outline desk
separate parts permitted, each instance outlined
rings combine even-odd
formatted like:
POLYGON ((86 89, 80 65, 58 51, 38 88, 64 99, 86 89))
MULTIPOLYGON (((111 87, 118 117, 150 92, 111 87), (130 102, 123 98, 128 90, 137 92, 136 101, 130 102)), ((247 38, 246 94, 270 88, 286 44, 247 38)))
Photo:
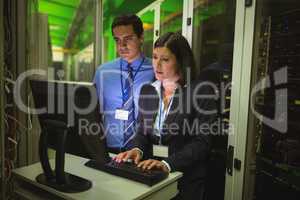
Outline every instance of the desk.
MULTIPOLYGON (((38 174, 42 173, 41 165, 38 163, 28 166, 16 169, 13 172, 16 187, 15 194, 21 198, 33 200, 34 199, 65 199, 96 200, 100 199, 107 200, 123 200, 142 199, 146 200, 165 199, 169 199, 173 197, 177 194, 177 181, 183 174, 179 172, 170 173, 168 178, 151 187, 131 180, 116 176, 84 166, 87 159, 67 154, 66 153, 65 162, 65 171, 92 181, 92 189, 79 193, 63 193, 38 183, 35 179, 38 174)), ((50 161, 52 168, 54 165, 54 160, 50 161)))

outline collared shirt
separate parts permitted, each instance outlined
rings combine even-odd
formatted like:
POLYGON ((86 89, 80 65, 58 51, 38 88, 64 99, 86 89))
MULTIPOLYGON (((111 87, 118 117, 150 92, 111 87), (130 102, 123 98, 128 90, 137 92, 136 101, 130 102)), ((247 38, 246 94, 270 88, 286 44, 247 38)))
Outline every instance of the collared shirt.
MULTIPOLYGON (((162 134, 163 134, 161 130, 162 130, 164 122, 168 114, 173 101, 174 92, 171 98, 167 108, 165 108, 165 106, 163 102, 163 98, 161 94, 162 94, 161 87, 162 82, 158 80, 152 83, 152 84, 155 88, 159 96, 159 108, 158 113, 155 119, 154 126, 154 134, 155 134, 160 137, 159 143, 161 146, 161 138, 162 134)), ((169 164, 164 160, 161 161, 167 166, 167 167, 170 173, 171 169, 171 168, 169 164)))
MULTIPOLYGON (((152 84, 155 88, 159 96, 159 104, 158 113, 155 119, 154 126, 154 134, 157 136, 161 137, 164 122, 168 114, 173 101, 174 92, 171 98, 167 108, 165 108, 165 106, 163 102, 163 98, 161 95, 161 81, 158 80, 152 83, 152 84)), ((161 138, 159 142, 161 145, 161 138)))
MULTIPOLYGON (((124 125, 124 121, 115 118, 115 110, 121 108, 123 104, 122 87, 121 81, 123 81, 123 86, 127 75, 127 68, 128 64, 123 58, 118 58, 111 62, 101 65, 96 71, 93 83, 96 84, 97 92, 100 104, 100 111, 103 115, 104 119, 104 129, 106 136, 107 146, 117 148, 123 147, 124 140, 123 129, 124 125)), ((142 85, 152 82, 154 78, 153 67, 150 59, 145 57, 140 57, 134 61, 129 65, 133 68, 133 72, 134 80, 133 91, 135 110, 138 111, 138 98, 142 85)), ((139 112, 135 112, 135 118, 136 120, 139 112)))

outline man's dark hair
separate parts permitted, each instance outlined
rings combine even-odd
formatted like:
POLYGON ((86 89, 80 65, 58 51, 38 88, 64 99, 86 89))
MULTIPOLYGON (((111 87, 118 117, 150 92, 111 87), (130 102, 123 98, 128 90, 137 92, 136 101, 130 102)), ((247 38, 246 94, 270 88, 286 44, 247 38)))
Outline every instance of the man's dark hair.
POLYGON ((111 28, 112 28, 112 32, 113 34, 113 29, 118 26, 127 25, 132 25, 134 31, 136 35, 140 38, 142 35, 144 31, 143 26, 143 24, 141 20, 137 15, 133 14, 127 14, 125 15, 121 15, 114 18, 111 28))
POLYGON ((190 71, 191 79, 194 80, 197 76, 197 72, 195 66, 195 62, 194 58, 193 53, 186 38, 179 33, 178 33, 169 32, 165 34, 158 38, 154 44, 154 48, 163 47, 165 47, 169 49, 175 56, 177 61, 178 67, 178 72, 181 76, 180 84, 185 85, 186 83, 186 78, 188 74, 188 69, 190 69, 190 71))

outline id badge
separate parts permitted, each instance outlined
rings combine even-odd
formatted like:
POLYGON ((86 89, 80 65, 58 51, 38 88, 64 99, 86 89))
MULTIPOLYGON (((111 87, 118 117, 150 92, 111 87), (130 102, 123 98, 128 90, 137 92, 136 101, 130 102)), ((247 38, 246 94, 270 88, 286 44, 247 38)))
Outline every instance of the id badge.
POLYGON ((122 109, 116 109, 115 114, 115 119, 122 120, 128 120, 129 112, 129 111, 122 109))
POLYGON ((155 156, 164 157, 168 157, 168 146, 160 145, 153 145, 153 155, 155 156))

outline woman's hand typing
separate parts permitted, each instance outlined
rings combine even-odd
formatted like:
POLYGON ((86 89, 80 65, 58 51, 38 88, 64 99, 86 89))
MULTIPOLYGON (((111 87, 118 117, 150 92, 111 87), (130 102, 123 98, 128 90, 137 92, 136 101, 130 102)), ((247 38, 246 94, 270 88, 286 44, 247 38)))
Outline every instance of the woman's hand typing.
POLYGON ((141 151, 136 148, 135 148, 133 149, 132 149, 128 151, 120 153, 112 159, 115 161, 119 163, 125 161, 129 161, 127 160, 132 159, 136 165, 137 164, 141 161, 142 155, 141 151))
POLYGON ((157 160, 152 159, 148 159, 148 160, 143 161, 138 164, 138 167, 140 167, 144 170, 148 170, 155 169, 161 170, 165 172, 169 173, 169 170, 165 163, 162 162, 157 160))

